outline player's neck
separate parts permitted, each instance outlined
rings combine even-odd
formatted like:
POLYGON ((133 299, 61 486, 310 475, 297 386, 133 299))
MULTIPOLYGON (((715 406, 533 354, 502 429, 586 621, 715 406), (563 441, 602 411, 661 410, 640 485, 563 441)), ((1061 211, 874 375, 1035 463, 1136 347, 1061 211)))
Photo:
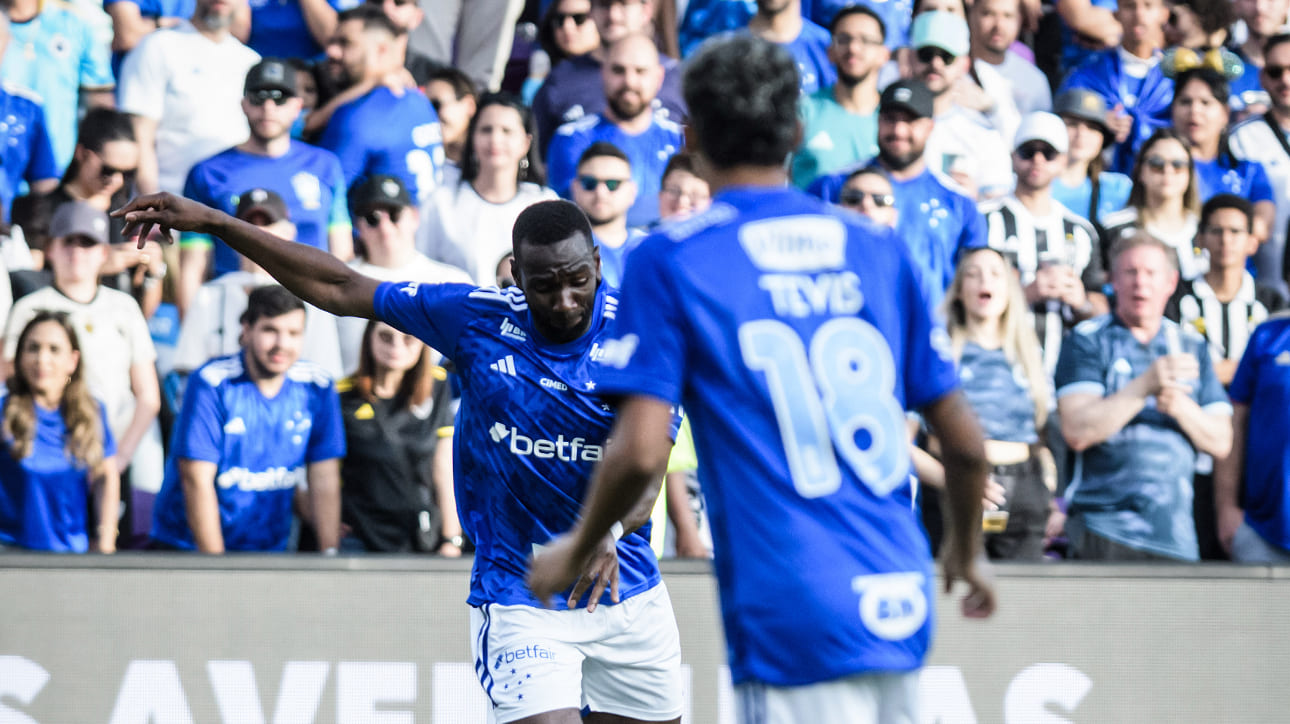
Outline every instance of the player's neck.
POLYGON ((788 43, 797 39, 801 32, 804 24, 801 16, 800 5, 796 3, 791 3, 777 13, 765 13, 759 12, 750 19, 748 26, 750 32, 754 35, 769 41, 779 43, 788 43))
POLYGON ((1210 270, 1203 276, 1206 282, 1214 292, 1216 297, 1220 302, 1227 303, 1235 299, 1241 288, 1244 280, 1245 268, 1238 266, 1223 268, 1216 268, 1211 265, 1210 270))
POLYGON ((782 165, 770 166, 744 165, 721 169, 708 167, 708 175, 711 191, 714 196, 724 188, 729 187, 751 186, 756 187, 786 187, 789 179, 787 169, 782 165))
POLYGON ((1018 184, 1014 190, 1014 195, 1022 205, 1032 214, 1036 216, 1046 216, 1052 211, 1052 200, 1050 187, 1033 188, 1018 184))
POLYGON ((244 142, 238 146, 238 150, 255 155, 276 158, 283 156, 289 151, 292 139, 289 133, 285 133, 278 137, 270 139, 261 139, 253 134, 244 142))

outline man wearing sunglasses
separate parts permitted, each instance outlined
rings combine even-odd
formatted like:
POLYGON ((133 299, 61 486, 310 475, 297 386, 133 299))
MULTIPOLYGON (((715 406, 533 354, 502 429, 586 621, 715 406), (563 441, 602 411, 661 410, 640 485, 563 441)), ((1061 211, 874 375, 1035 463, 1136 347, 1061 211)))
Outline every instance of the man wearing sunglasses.
POLYGON ((632 177, 630 161, 620 149, 606 142, 597 142, 587 149, 579 159, 576 177, 571 187, 573 200, 588 218, 600 256, 602 276, 607 284, 616 289, 621 286, 627 255, 644 236, 641 232, 628 226, 627 213, 639 193, 632 177))
MULTIPOLYGON (((338 158, 331 152, 290 138, 291 126, 301 111, 294 68, 279 59, 264 59, 246 73, 241 108, 251 129, 248 139, 196 164, 189 173, 183 195, 233 214, 244 190, 263 187, 273 191, 284 201, 296 230, 296 241, 327 251, 346 261, 353 257, 352 230, 346 202, 345 181, 338 158)), ((239 270, 239 256, 222 241, 200 234, 183 234, 180 239, 181 265, 176 297, 182 314, 186 312, 190 300, 206 279, 239 270)))
POLYGON ((1019 127, 1012 156, 1016 185, 1012 194, 981 206, 986 221, 989 246, 1001 252, 1018 272, 1029 303, 1032 307, 1048 373, 1054 373, 1063 337, 1078 322, 1109 310, 1102 289, 1106 281, 1097 234, 1089 223, 1052 197, 1051 186, 1066 164, 1069 138, 1064 121, 1049 112, 1036 112, 1027 116, 1019 127))

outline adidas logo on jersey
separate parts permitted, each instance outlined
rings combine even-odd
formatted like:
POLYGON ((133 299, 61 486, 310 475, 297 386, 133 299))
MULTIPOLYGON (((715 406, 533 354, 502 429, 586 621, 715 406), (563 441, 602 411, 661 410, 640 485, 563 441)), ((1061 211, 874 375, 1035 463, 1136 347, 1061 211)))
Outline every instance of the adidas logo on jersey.
POLYGON ((582 436, 568 439, 559 434, 555 440, 531 438, 523 434, 515 427, 496 422, 489 428, 489 435, 495 443, 502 443, 509 438, 509 450, 512 454, 524 457, 530 456, 545 459, 557 459, 570 462, 591 462, 600 461, 604 455, 602 445, 587 444, 582 436))
POLYGON ((526 333, 516 325, 512 323, 509 319, 503 319, 500 328, 500 332, 501 336, 518 341, 526 341, 527 337, 526 333))
POLYGON ((512 376, 517 376, 512 354, 507 356, 489 365, 490 369, 505 375, 512 376))

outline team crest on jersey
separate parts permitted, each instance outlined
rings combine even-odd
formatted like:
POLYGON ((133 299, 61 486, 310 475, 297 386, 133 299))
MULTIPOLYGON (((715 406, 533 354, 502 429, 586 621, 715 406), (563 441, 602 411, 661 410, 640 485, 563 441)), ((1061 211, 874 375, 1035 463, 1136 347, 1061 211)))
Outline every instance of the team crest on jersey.
POLYGON ((52 55, 59 59, 64 59, 70 56, 71 52, 71 43, 67 37, 61 34, 56 34, 49 40, 49 50, 52 55))
POLYGON ((305 171, 301 171, 291 177, 291 183, 294 193, 303 209, 310 210, 316 210, 322 207, 322 188, 320 180, 313 174, 305 171))
POLYGON ((923 587, 924 575, 917 572, 899 572, 861 576, 852 579, 852 591, 860 595, 859 612, 863 625, 877 637, 890 641, 904 640, 920 630, 928 618, 928 603, 923 587))

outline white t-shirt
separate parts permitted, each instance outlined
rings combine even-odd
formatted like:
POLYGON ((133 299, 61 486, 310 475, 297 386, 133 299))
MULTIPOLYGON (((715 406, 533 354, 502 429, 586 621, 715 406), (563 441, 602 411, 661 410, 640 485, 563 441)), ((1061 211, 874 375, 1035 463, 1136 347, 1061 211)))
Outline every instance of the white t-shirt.
POLYGON ((51 286, 41 289, 21 298, 14 303, 5 331, 4 348, 5 360, 14 361, 19 336, 26 325, 40 310, 67 312, 78 337, 84 374, 91 393, 105 404, 113 434, 119 439, 129 425, 134 413, 135 403, 130 374, 131 366, 140 363, 155 364, 156 353, 146 321, 136 300, 126 293, 100 286, 94 299, 86 305, 70 299, 51 286))
MULTIPOLYGON (((470 276, 459 268, 437 262, 418 252, 412 261, 398 268, 379 267, 357 258, 348 265, 357 272, 380 281, 413 281, 427 283, 453 283, 474 284, 470 276)), ((354 317, 337 317, 337 328, 342 365, 347 375, 357 370, 363 332, 368 320, 354 317)))
POLYGON ((558 198, 550 189, 530 183, 521 183, 515 197, 505 203, 495 204, 483 199, 468 182, 437 188, 421 209, 422 219, 416 242, 418 251, 435 260, 463 267, 480 286, 495 286, 497 264, 512 248, 512 229, 516 219, 525 208, 539 201, 558 198))
POLYGON ((259 59, 259 55, 229 34, 217 44, 199 32, 187 20, 171 29, 163 29, 149 34, 123 59, 118 86, 120 111, 157 120, 156 152, 161 190, 182 193, 188 171, 195 163, 246 140, 249 134, 248 124, 240 105, 246 73, 259 59))
POLYGON ((1012 82, 995 67, 981 60, 974 60, 974 70, 980 86, 987 95, 994 100, 994 108, 985 116, 990 126, 998 132, 1007 146, 1011 147, 1022 115, 1014 99, 1014 90, 1012 82))
POLYGON ((1053 101, 1051 88, 1045 75, 1033 64, 1012 50, 1008 50, 1001 65, 991 65, 980 59, 975 61, 978 68, 984 65, 996 71, 1012 84, 1012 96, 1019 113, 1023 116, 1029 113, 1039 111, 1051 111, 1053 101))
MULTIPOLYGON (((250 289, 277 282, 270 277, 236 270, 223 275, 201 286, 182 323, 174 355, 174 368, 189 371, 195 370, 211 358, 231 354, 240 348, 241 316, 246 309, 250 289)), ((306 303, 306 321, 301 359, 316 363, 335 380, 345 376, 341 361, 335 317, 306 303)))

